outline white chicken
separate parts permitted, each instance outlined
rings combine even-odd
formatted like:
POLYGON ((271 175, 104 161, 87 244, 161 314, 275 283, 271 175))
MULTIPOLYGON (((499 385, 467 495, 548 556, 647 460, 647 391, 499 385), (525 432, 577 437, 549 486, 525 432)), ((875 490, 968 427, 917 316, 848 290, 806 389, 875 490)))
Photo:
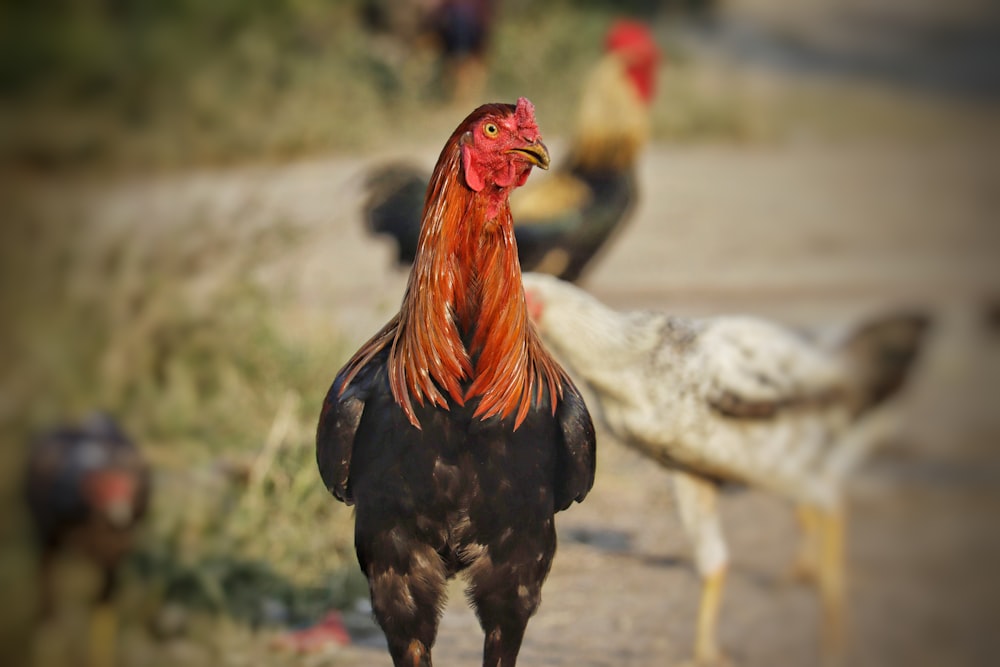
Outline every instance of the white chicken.
POLYGON ((774 492, 797 503, 806 538, 799 565, 816 571, 824 613, 824 648, 833 655, 839 650, 843 628, 843 482, 875 443, 889 435, 898 415, 887 402, 905 382, 930 321, 917 313, 889 315, 823 340, 758 318, 733 316, 693 319, 649 311, 619 313, 575 286, 547 275, 528 273, 523 276, 530 314, 548 346, 591 391, 606 426, 616 438, 674 471, 676 502, 685 531, 691 539, 702 588, 694 651, 698 665, 722 661, 716 640, 716 627, 728 557, 716 504, 719 482, 737 482, 774 492))

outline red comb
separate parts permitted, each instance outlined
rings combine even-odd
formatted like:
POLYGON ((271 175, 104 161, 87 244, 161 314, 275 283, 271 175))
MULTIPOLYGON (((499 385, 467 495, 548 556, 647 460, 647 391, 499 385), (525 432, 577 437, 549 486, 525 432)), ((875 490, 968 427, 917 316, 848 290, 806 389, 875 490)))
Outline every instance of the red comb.
POLYGON ((515 117, 521 136, 530 141, 538 140, 540 133, 535 118, 534 107, 532 103, 525 97, 519 97, 515 109, 515 117))
POLYGON ((660 51, 648 27, 642 23, 634 20, 620 19, 609 28, 605 42, 606 51, 617 55, 624 60, 628 75, 640 97, 647 105, 652 102, 655 88, 657 66, 660 59, 660 51))
POLYGON ((619 19, 609 28, 605 41, 605 49, 610 52, 631 51, 639 52, 655 58, 659 56, 659 49, 648 27, 639 21, 624 19, 619 19))

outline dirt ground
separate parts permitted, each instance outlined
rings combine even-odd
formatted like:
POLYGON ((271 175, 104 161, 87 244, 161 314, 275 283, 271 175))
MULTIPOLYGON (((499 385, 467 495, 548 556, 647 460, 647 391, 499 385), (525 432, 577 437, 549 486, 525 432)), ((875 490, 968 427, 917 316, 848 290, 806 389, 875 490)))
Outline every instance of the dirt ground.
MULTIPOLYGON (((989 299, 1000 299, 998 201, 1000 193, 983 151, 946 144, 927 146, 818 145, 807 143, 755 148, 652 146, 642 164, 642 201, 631 222, 586 280, 586 287, 617 307, 657 307, 681 313, 747 312, 811 326, 841 323, 892 305, 915 305, 933 310, 938 324, 906 399, 910 412, 902 434, 879 451, 850 486, 850 646, 847 665, 995 665, 1000 549, 995 513, 1000 497, 1000 414, 1000 332, 984 325, 983 308, 989 299)), ((558 516, 560 547, 537 615, 529 626, 519 664, 614 667, 678 664, 690 655, 699 587, 671 500, 668 473, 601 434, 597 483, 587 501, 558 516)), ((371 160, 329 159, 282 167, 248 168, 127 184, 90 202, 107 224, 166 223, 192 212, 251 226, 281 217, 303 225, 309 234, 299 250, 266 270, 286 286, 289 326, 328 327, 361 342, 397 308, 406 274, 392 269, 389 246, 364 234, 356 214, 361 171, 371 160)), ((813 590, 784 579, 797 541, 793 513, 782 500, 749 489, 724 495, 722 511, 733 562, 721 617, 720 642, 738 666, 819 665, 819 609, 813 590)), ((361 641, 331 654, 297 657, 266 652, 264 640, 242 638, 219 648, 219 664, 390 665, 390 661, 363 612, 350 620, 361 641)), ((477 664, 482 635, 457 584, 444 614, 434 656, 439 666, 477 664)), ((430 162, 434 150, 414 157, 430 162)))

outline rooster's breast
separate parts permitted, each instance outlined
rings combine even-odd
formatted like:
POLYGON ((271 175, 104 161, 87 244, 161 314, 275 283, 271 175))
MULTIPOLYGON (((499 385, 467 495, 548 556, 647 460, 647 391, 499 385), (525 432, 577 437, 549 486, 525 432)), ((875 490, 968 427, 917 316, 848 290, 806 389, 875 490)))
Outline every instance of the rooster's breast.
POLYGON ((475 400, 463 407, 452 403, 447 410, 425 406, 415 406, 421 429, 414 428, 388 392, 382 397, 370 397, 359 427, 351 469, 351 488, 357 504, 357 529, 361 534, 393 530, 434 547, 456 570, 466 566, 485 545, 491 548, 494 560, 502 549, 515 549, 520 542, 548 542, 553 529, 557 426, 549 408, 534 410, 515 432, 512 418, 481 420, 474 416, 475 400))

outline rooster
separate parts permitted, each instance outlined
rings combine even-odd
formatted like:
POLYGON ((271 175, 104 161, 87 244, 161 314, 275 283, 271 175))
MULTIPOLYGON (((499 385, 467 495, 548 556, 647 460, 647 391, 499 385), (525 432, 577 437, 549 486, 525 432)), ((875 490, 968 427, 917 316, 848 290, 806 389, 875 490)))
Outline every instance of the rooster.
POLYGON ((486 59, 494 12, 494 0, 439 0, 436 7, 431 10, 428 23, 431 31, 439 40, 445 79, 453 102, 460 103, 476 97, 484 85, 487 70, 486 59))
POLYGON ((102 580, 91 623, 90 667, 104 667, 112 664, 115 639, 115 617, 112 609, 120 565, 133 547, 135 529, 145 514, 150 492, 150 473, 141 453, 110 417, 104 414, 94 414, 78 426, 61 427, 40 435, 31 443, 25 478, 25 495, 40 553, 40 614, 43 621, 54 612, 53 589, 53 567, 56 556, 67 547, 76 547, 101 570, 102 580))
POLYGON ((486 80, 489 43, 495 16, 495 0, 365 0, 361 6, 361 21, 378 41, 375 46, 376 53, 389 56, 398 68, 403 58, 415 55, 414 50, 422 45, 429 46, 439 55, 441 85, 452 102, 459 103, 478 96, 486 80))
POLYGON ((346 363, 337 375, 323 403, 317 433, 317 463, 325 485, 337 499, 356 506, 355 545, 360 566, 368 580, 374 614, 385 635, 395 666, 429 666, 444 597, 445 581, 463 571, 468 581, 468 595, 485 634, 483 665, 513 667, 529 617, 535 612, 556 548, 554 514, 585 498, 594 481, 595 439, 592 421, 578 390, 544 348, 527 315, 508 199, 510 191, 524 183, 533 167, 548 168, 549 154, 541 139, 531 103, 522 97, 516 104, 487 104, 473 111, 452 134, 441 153, 427 192, 419 243, 400 311, 346 363))
POLYGON ((714 633, 728 558, 715 502, 720 482, 737 482, 770 491, 797 502, 804 528, 816 529, 804 546, 819 547, 802 554, 801 565, 815 564, 824 608, 824 647, 833 654, 839 649, 843 618, 843 490, 845 478, 876 441, 890 434, 894 413, 885 402, 901 388, 917 356, 929 324, 927 317, 915 313, 884 316, 832 340, 812 338, 764 320, 737 316, 691 319, 652 312, 618 313, 583 291, 547 275, 525 274, 524 282, 529 308, 547 345, 591 388, 609 430, 623 442, 675 472, 674 489, 683 526, 694 543, 695 559, 703 584, 695 647, 695 661, 706 665, 721 660, 714 633))
MULTIPOLYGON (((649 107, 654 95, 659 51, 648 29, 640 22, 621 20, 610 27, 605 44, 607 53, 593 72, 585 88, 569 159, 551 178, 512 197, 511 206, 518 224, 514 227, 522 269, 547 272, 570 281, 578 281, 589 264, 629 216, 637 197, 636 161, 648 138, 649 107)), ((413 262, 419 234, 422 204, 428 178, 422 169, 406 164, 395 163, 378 168, 368 175, 366 185, 368 194, 362 210, 370 232, 388 235, 396 239, 398 264, 406 266, 413 262)))

